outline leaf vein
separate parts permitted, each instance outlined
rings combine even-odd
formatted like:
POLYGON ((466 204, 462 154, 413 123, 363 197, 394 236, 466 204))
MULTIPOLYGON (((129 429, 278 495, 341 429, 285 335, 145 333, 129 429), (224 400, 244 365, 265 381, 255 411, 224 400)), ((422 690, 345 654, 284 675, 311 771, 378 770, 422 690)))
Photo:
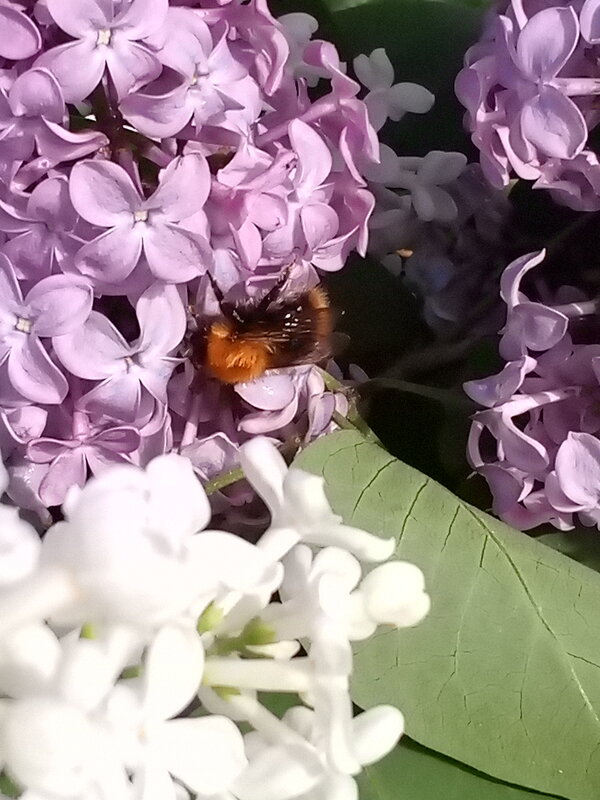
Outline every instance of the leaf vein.
POLYGON ((559 652, 563 653, 568 664, 570 672, 581 696, 592 715, 596 723, 600 725, 600 719, 585 690, 570 660, 568 652, 562 647, 560 639, 548 623, 520 573, 517 566, 504 545, 494 533, 476 513, 467 504, 461 504, 468 512, 483 528, 505 558, 509 564, 535 612, 543 626, 554 639, 557 645, 559 652))

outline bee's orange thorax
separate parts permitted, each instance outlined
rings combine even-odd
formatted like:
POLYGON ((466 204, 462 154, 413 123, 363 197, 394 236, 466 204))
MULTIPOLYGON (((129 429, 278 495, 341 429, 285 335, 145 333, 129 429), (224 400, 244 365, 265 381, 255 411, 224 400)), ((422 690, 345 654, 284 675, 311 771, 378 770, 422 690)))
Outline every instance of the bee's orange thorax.
POLYGON ((262 340, 250 340, 236 336, 234 326, 228 322, 216 322, 210 327, 207 338, 207 354, 206 364, 211 373, 222 382, 230 384, 252 381, 261 376, 269 367, 269 360, 270 354, 268 344, 262 340))

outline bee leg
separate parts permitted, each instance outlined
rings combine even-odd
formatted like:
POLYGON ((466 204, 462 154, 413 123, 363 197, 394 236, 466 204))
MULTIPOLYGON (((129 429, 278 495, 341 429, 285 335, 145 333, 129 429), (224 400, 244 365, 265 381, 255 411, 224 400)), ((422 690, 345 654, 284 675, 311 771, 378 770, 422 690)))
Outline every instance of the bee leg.
POLYGON ((259 313, 265 312, 269 307, 278 297, 282 288, 287 281, 291 270, 292 264, 288 264, 282 271, 278 277, 274 285, 261 300, 256 307, 256 312, 259 313))

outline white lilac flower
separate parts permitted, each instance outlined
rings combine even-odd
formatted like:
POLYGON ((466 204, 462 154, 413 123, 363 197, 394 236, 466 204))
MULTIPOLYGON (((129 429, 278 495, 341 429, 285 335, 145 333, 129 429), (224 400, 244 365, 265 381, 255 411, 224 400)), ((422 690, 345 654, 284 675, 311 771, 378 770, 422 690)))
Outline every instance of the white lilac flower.
POLYGON ((283 457, 265 438, 257 437, 245 444, 241 450, 241 463, 246 477, 266 504, 271 514, 271 525, 258 545, 278 561, 293 545, 301 541, 322 546, 341 546, 365 561, 383 561, 390 557, 395 546, 393 539, 383 540, 364 531, 343 524, 342 518, 333 513, 325 495, 323 479, 296 469, 288 471, 283 457))
POLYGON ((390 146, 380 144, 380 164, 369 165, 366 171, 367 178, 374 183, 379 183, 389 188, 403 189, 410 193, 412 205, 419 219, 425 222, 437 221, 447 223, 455 219, 458 213, 457 205, 449 192, 442 187, 455 181, 463 171, 467 163, 467 158, 463 154, 455 152, 431 151, 424 157, 399 157, 390 146))
MULTIPOLYGON (((430 608, 421 571, 413 565, 389 560, 394 543, 343 524, 326 500, 322 479, 286 466, 274 445, 259 436, 241 448, 248 477, 272 511, 271 525, 256 546, 223 531, 202 530, 209 522, 209 503, 186 458, 173 455, 157 457, 144 471, 133 466, 117 466, 69 493, 63 508, 65 520, 52 526, 34 548, 35 532, 15 516, 6 516, 6 564, 14 566, 18 580, 0 582, 0 766, 28 800, 178 800, 194 795, 202 800, 326 800, 357 797, 356 774, 394 748, 405 726, 401 711, 383 705, 353 717, 349 688, 352 669, 351 640, 367 638, 380 624, 398 627, 417 624, 430 608), (298 693, 304 702, 279 719, 258 700, 260 690, 298 693), (252 728, 244 736, 238 722, 252 728)), ((0 518, 11 509, 0 505, 0 518)), ((0 575, 5 560, 0 549, 0 575)))
POLYGON ((368 110, 371 123, 376 130, 380 130, 388 119, 398 122, 407 112, 423 114, 430 110, 435 100, 434 95, 421 85, 408 82, 394 84, 394 71, 392 63, 383 48, 377 48, 369 56, 362 54, 355 58, 353 64, 357 78, 369 91, 364 100, 368 110))

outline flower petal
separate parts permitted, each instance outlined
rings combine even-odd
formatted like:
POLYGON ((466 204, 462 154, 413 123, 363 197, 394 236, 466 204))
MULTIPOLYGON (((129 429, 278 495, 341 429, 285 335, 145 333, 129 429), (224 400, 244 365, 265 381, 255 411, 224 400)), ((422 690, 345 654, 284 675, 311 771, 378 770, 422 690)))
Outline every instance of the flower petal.
POLYGON ((53 341, 55 351, 60 360, 67 368, 71 372, 79 377, 90 380, 101 380, 113 374, 119 370, 119 365, 127 355, 131 352, 131 348, 121 334, 104 315, 96 311, 92 311, 84 325, 77 331, 70 335, 58 337, 53 341))
POLYGON ((304 198, 309 197, 316 188, 325 182, 331 171, 332 165, 332 157, 329 149, 319 134, 312 128, 297 118, 291 122, 288 129, 291 144, 298 156, 298 163, 296 167, 296 175, 294 181, 297 191, 304 198))
POLYGON ((61 123, 65 109, 62 91, 56 78, 46 69, 37 68, 29 70, 18 77, 10 89, 9 96, 12 109, 15 115, 31 117, 44 117, 49 120, 61 123))
POLYGON ((112 19, 112 0, 80 0, 75 4, 66 3, 62 0, 47 0, 46 5, 51 16, 59 27, 74 38, 80 38, 89 33, 94 33, 100 29, 108 28, 112 19))
POLYGON ((159 76, 161 71, 161 64, 157 57, 145 46, 138 43, 129 41, 121 37, 115 30, 111 45, 106 54, 106 65, 114 84, 119 98, 124 98, 131 91, 153 80, 159 76))
POLYGON ((199 574, 206 574, 207 584, 216 580, 227 589, 242 592, 254 592, 258 586, 275 579, 279 586, 281 575, 281 565, 273 565, 263 550, 233 534, 223 531, 204 530, 192 538, 188 546, 189 551, 197 561, 199 574))
POLYGON ((181 541, 205 528, 211 517, 210 505, 203 489, 188 459, 172 454, 167 454, 153 459, 145 469, 152 486, 151 514, 154 524, 162 531, 171 531, 176 538, 172 543, 175 549, 179 548, 181 541))
POLYGON ((180 294, 176 287, 172 285, 155 282, 142 294, 136 305, 136 311, 140 327, 141 334, 138 349, 145 352, 145 358, 163 356, 167 355, 181 343, 186 330, 186 314, 180 294))
POLYGON ((560 487, 566 496, 573 501, 589 508, 596 508, 600 499, 600 442, 597 437, 587 433, 570 432, 558 451, 555 463, 556 473, 560 487))
POLYGON ((0 28, 2 32, 0 39, 0 57, 12 60, 19 60, 31 57, 40 49, 42 42, 41 36, 35 24, 23 13, 16 8, 2 6, 0 10, 0 28))
POLYGON ((8 361, 8 376, 13 387, 31 401, 43 404, 57 404, 62 402, 68 393, 68 384, 63 374, 54 364, 37 338, 31 335, 24 335, 12 349, 8 361))
POLYGON ((331 207, 324 204, 312 204, 304 206, 301 210, 300 216, 302 228, 308 247, 312 252, 325 245, 336 236, 339 226, 339 219, 337 214, 331 207))
POLYGON ((354 71, 359 81, 366 87, 371 90, 378 89, 385 89, 392 86, 394 79, 394 68, 384 48, 376 48, 369 56, 362 54, 353 59, 353 63, 354 71))
POLYGON ((130 453, 134 451, 139 444, 139 433, 135 428, 126 426, 119 426, 103 430, 94 437, 93 441, 96 446, 105 450, 116 453, 130 453))
POLYGON ((141 208, 143 200, 130 178, 123 168, 109 161, 92 161, 88 160, 74 165, 71 172, 69 187, 71 200, 78 213, 90 223, 106 228, 133 222, 133 215, 141 208))
POLYGON ((115 26, 122 30, 130 40, 143 39, 150 36, 162 27, 165 22, 169 6, 168 0, 134 0, 115 18, 115 26))
POLYGON ((283 484, 287 471, 287 466, 282 456, 272 442, 265 437, 258 436, 243 444, 240 449, 240 463, 247 479, 268 507, 272 516, 278 514, 283 504, 283 484))
POLYGON ((530 253, 519 258, 510 263, 506 269, 502 272, 500 293, 501 297, 510 309, 517 305, 520 300, 520 284, 523 277, 528 271, 539 264, 544 260, 546 253, 545 249, 538 252, 530 253))
POLYGON ((24 300, 34 319, 32 331, 39 336, 59 336, 69 333, 83 324, 88 317, 92 307, 93 293, 90 284, 82 278, 69 275, 54 275, 44 279, 35 285, 24 300))
POLYGON ((23 301, 20 287, 16 278, 13 265, 9 259, 4 253, 0 253, 0 296, 1 310, 10 309, 12 305, 21 305, 23 301))
POLYGON ((226 791, 245 768, 247 763, 241 733, 232 721, 223 717, 211 716, 202 718, 173 720, 161 726, 152 737, 152 745, 160 755, 170 773, 180 780, 194 792, 203 795, 211 795, 226 791))
POLYGON ((39 491, 40 499, 48 506, 61 505, 70 487, 75 486, 83 487, 87 476, 87 467, 84 455, 83 448, 68 449, 56 458, 50 467, 46 475, 41 482, 39 491))
POLYGON ((586 123, 582 113, 572 100, 553 87, 546 86, 534 97, 523 105, 520 116, 521 133, 525 139, 547 156, 559 158, 572 159, 583 150, 587 140, 588 132, 586 123))
POLYGON ((207 160, 200 154, 191 154, 173 160, 162 174, 160 184, 152 196, 147 202, 146 207, 150 209, 160 209, 167 219, 172 222, 177 222, 193 215, 203 207, 209 195, 211 184, 211 178, 207 160))
POLYGON ((84 410, 100 416, 105 415, 132 424, 138 416, 141 397, 141 387, 139 377, 134 374, 125 372, 121 375, 117 374, 104 380, 80 398, 78 405, 84 410))
POLYGON ((324 770, 316 751, 306 743, 304 747, 300 745, 274 745, 263 747, 260 751, 253 753, 247 768, 240 776, 234 787, 235 796, 241 800, 288 800, 295 797, 320 797, 317 793, 311 792, 322 779, 324 770))
POLYGON ((61 125, 43 119, 40 126, 36 132, 35 139, 40 155, 57 162, 75 160, 89 155, 108 144, 108 139, 103 133, 91 130, 76 132, 68 131, 61 125))
POLYGON ((465 168, 467 163, 467 158, 464 154, 456 152, 434 151, 430 151, 423 159, 419 167, 418 172, 419 179, 425 182, 440 186, 455 180, 458 178, 465 168))
POLYGON ((204 651, 200 637, 194 628, 185 628, 169 624, 160 630, 150 644, 144 663, 144 684, 145 688, 144 709, 150 722, 159 722, 175 716, 191 702, 201 682, 204 665, 204 651))
POLYGON ((293 401, 296 390, 293 381, 289 375, 273 373, 259 378, 252 382, 236 384, 235 389, 236 393, 254 407, 271 411, 283 409, 293 401))
POLYGON ((150 268, 155 277, 170 283, 180 283, 188 281, 204 273, 212 261, 208 245, 201 237, 170 223, 156 223, 147 227, 144 233, 144 251, 150 268))
POLYGON ((130 94, 121 102, 120 109, 124 117, 138 130, 145 135, 153 138, 162 139, 179 133, 189 121, 193 113, 193 107, 186 102, 188 89, 182 76, 171 74, 166 70, 159 78, 138 92, 130 94))
POLYGON ((580 13, 580 24, 582 37, 589 43, 594 44, 600 41, 600 0, 585 0, 580 13))
POLYGON ((11 259, 19 279, 33 281, 46 277, 52 272, 53 250, 48 240, 47 230, 44 225, 32 223, 29 230, 9 240, 3 247, 4 253, 11 259))
POLYGON ((482 379, 469 381, 463 384, 463 389, 467 395, 481 405, 488 407, 500 405, 508 400, 520 388, 526 375, 535 369, 537 363, 535 359, 526 356, 518 360, 508 362, 499 374, 490 376, 482 379))
POLYGON ((71 103, 77 103, 87 98, 99 83, 104 73, 105 63, 105 56, 102 48, 96 46, 95 41, 91 39, 83 39, 55 47, 40 56, 36 61, 36 66, 48 69, 59 82, 66 102, 71 103))
POLYGON ((535 82, 539 80, 550 80, 562 69, 575 49, 579 35, 579 21, 575 11, 571 6, 545 8, 532 16, 519 35, 516 48, 516 64, 529 79, 535 82))
POLYGON ((354 736, 354 743, 360 763, 364 766, 374 763, 389 753, 396 745, 404 730, 404 718, 402 714, 395 706, 381 705, 369 709, 361 713, 353 719, 352 724, 354 736))
POLYGON ((98 280, 106 284, 117 283, 127 278, 133 271, 138 263, 142 249, 142 237, 134 224, 130 226, 116 227, 106 232, 82 247, 77 254, 75 265, 82 274, 98 280))
POLYGON ((33 218, 41 221, 50 227, 59 224, 61 230, 71 231, 75 226, 77 219, 77 215, 70 201, 68 180, 62 176, 45 179, 34 188, 27 203, 27 211, 33 218))

